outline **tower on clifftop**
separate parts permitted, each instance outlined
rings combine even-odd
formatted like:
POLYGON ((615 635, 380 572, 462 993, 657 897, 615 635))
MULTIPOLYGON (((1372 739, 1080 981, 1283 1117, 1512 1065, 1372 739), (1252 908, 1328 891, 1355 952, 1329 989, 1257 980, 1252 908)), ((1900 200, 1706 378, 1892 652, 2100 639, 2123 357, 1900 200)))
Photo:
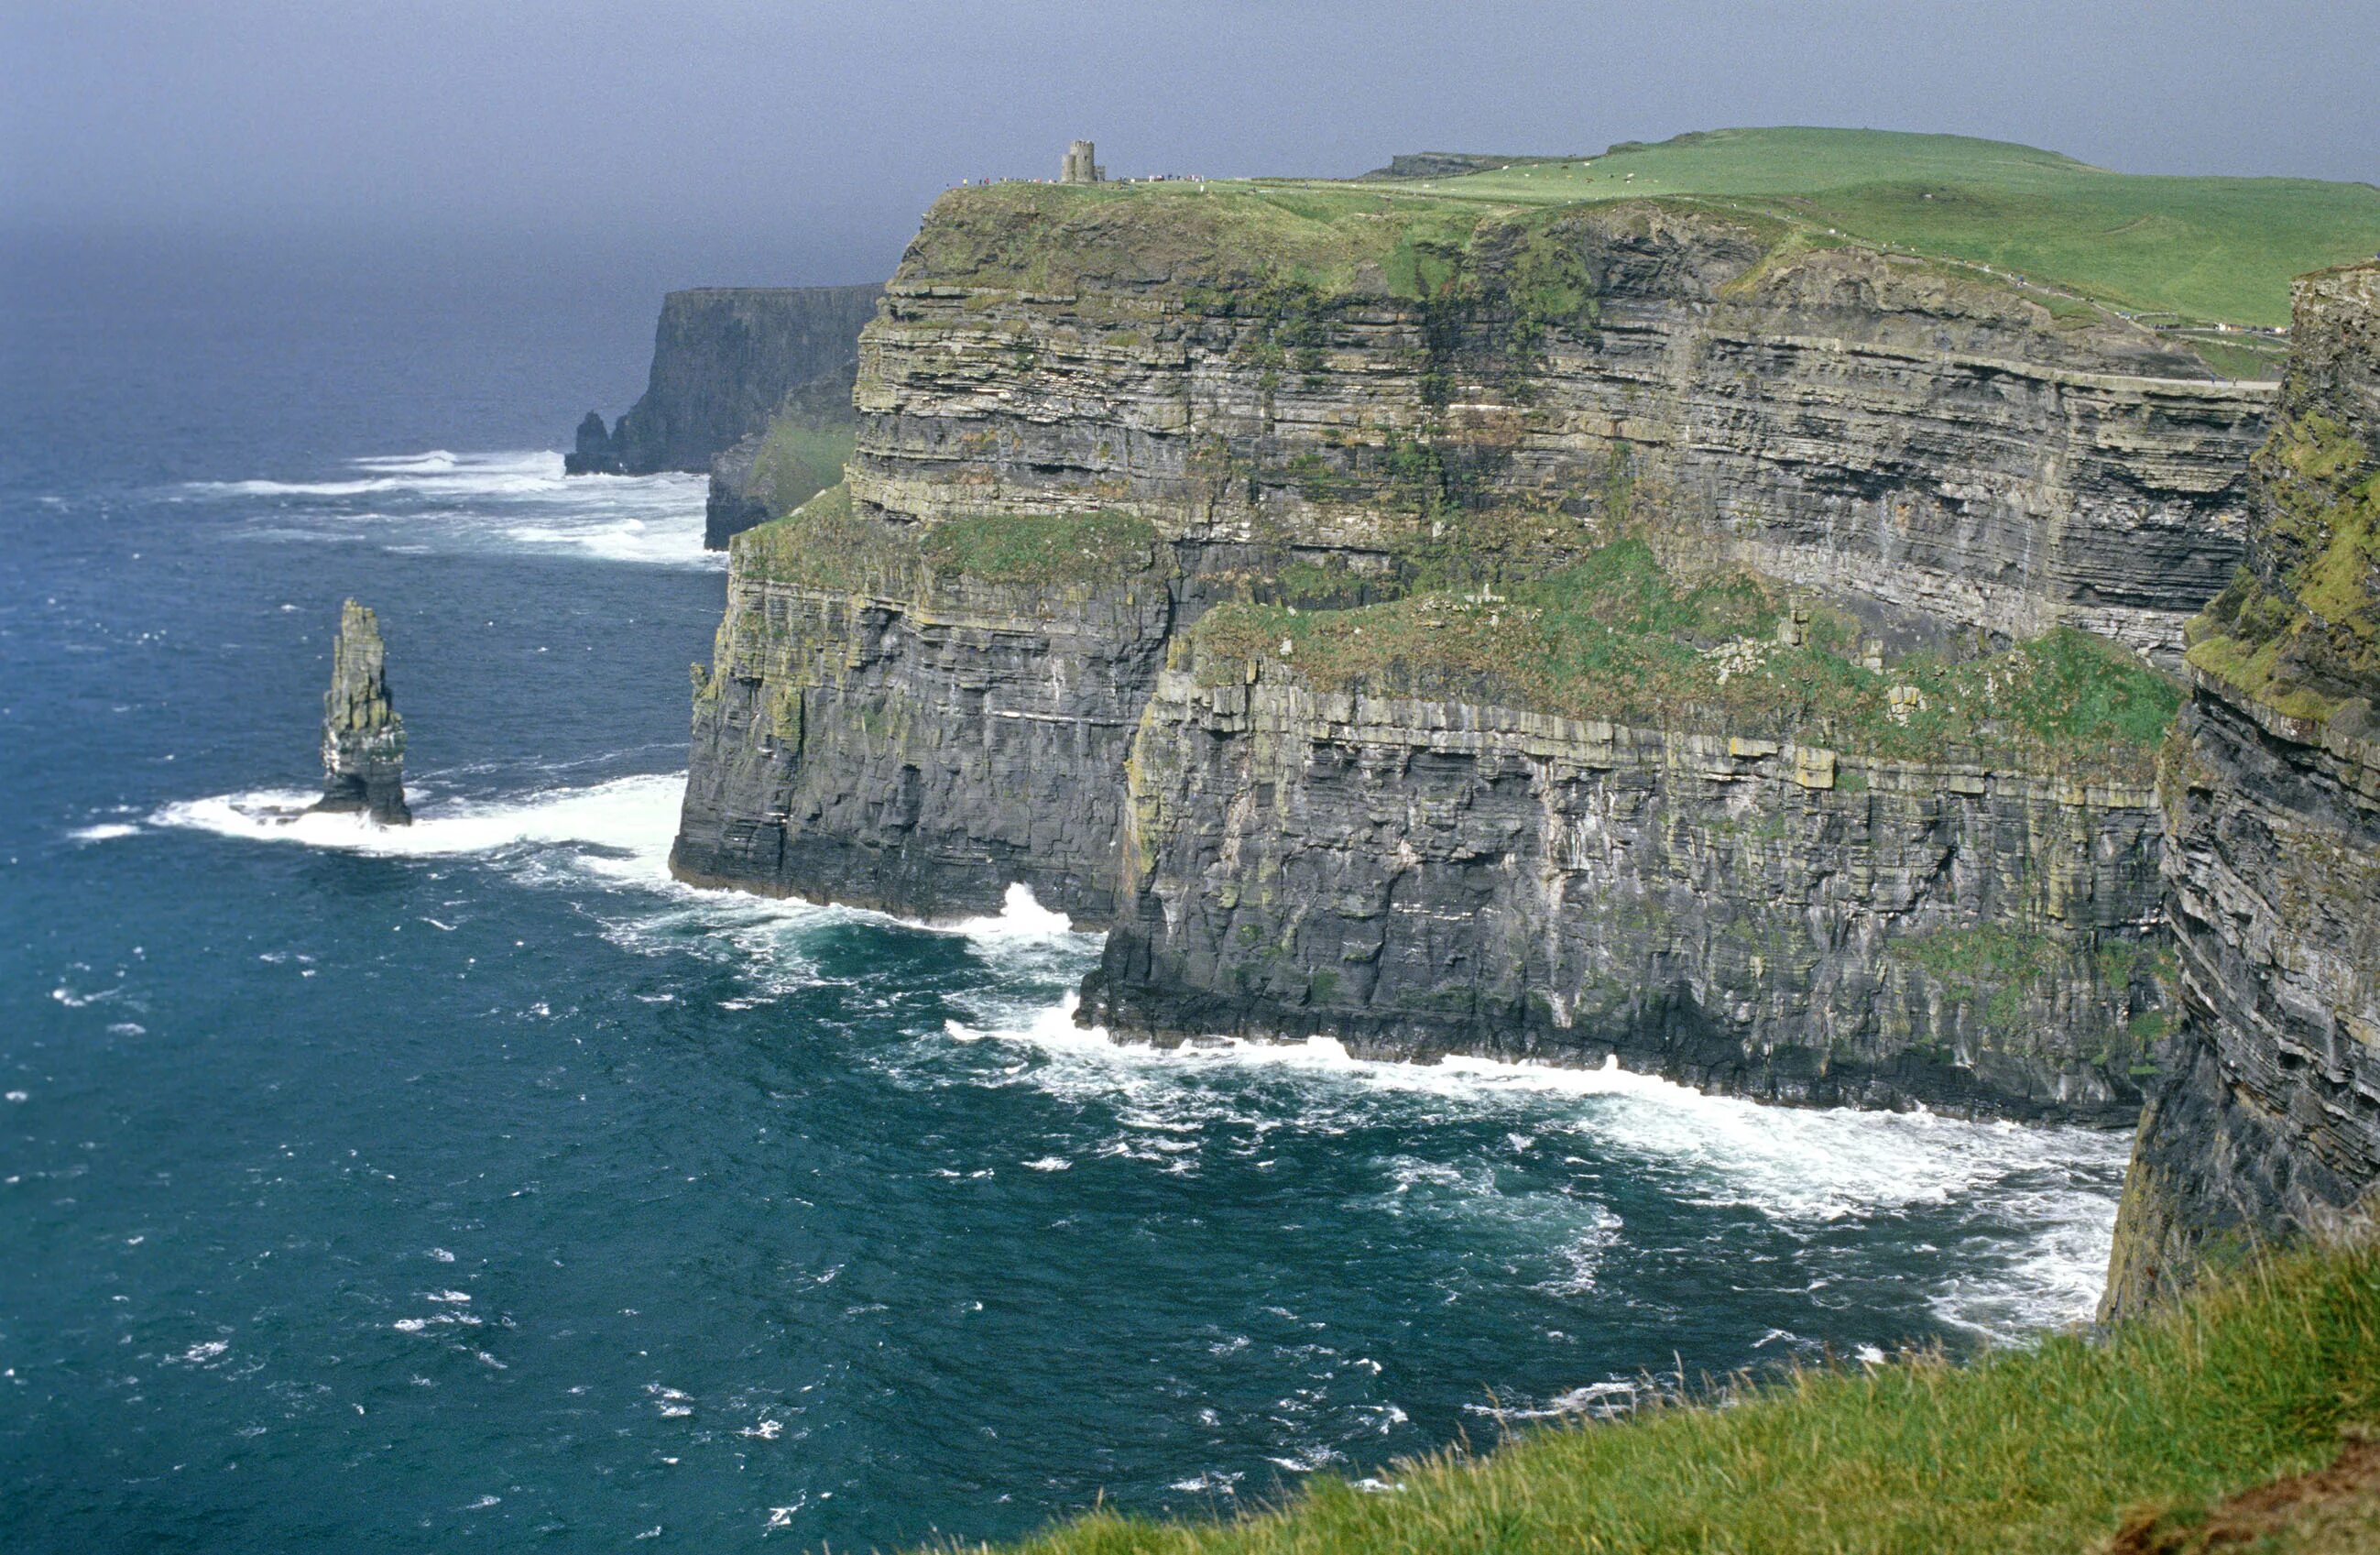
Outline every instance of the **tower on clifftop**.
POLYGON ((1077 140, 1071 142, 1063 157, 1059 183, 1072 185, 1099 183, 1104 180, 1104 169, 1096 164, 1094 143, 1086 140, 1077 140))

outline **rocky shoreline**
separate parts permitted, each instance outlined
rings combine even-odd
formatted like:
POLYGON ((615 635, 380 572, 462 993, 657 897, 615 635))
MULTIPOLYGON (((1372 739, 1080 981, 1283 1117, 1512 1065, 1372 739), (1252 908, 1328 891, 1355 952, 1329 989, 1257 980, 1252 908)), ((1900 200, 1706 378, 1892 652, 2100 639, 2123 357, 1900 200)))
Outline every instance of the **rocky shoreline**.
MULTIPOLYGON (((696 669, 693 762, 673 869, 685 880, 946 918, 994 910, 1013 882, 1110 938, 1080 1011, 1128 1039, 1335 1035, 1361 1053, 1421 1059, 1454 1052, 1628 1065, 1760 1099, 2123 1124, 2151 1099, 2119 1264, 2117 1309, 2173 1283, 2224 1217, 2295 1227, 2343 1210, 2380 1170, 2380 1020, 2371 991, 2374 784, 2351 706, 2311 725, 2241 713, 2197 647, 2181 732, 2153 759, 2165 718, 2096 706, 2118 669, 2059 682, 2075 630, 2178 668, 2191 615, 2249 570, 2272 573, 2274 386, 2216 382, 2151 333, 1857 248, 1808 249, 1758 222, 1645 200, 1476 225, 1429 287, 1407 287, 1408 239, 1364 226, 1244 247, 1230 208, 1154 191, 1131 209, 1044 186, 998 186, 939 202, 860 340, 848 484, 736 541, 714 662, 696 669), (1559 582, 1627 543, 1658 557, 1651 614, 1574 655, 1582 691, 1501 674, 1570 639, 1451 631, 1429 610, 1472 608, 1498 629, 1564 609, 1559 582)), ((2370 267, 2301 291, 2288 426, 2317 401, 2370 460, 2370 267)))

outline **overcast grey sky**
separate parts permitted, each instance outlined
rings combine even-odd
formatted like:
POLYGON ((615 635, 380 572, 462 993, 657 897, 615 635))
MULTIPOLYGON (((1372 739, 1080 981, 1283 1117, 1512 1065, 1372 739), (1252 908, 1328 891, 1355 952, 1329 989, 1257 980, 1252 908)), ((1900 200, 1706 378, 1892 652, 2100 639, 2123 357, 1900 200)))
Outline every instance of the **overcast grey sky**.
POLYGON ((782 255, 782 280, 839 280, 883 274, 937 189, 965 176, 1051 174, 1069 136, 1095 137, 1112 172, 1354 173, 1402 150, 1582 151, 1699 128, 1785 122, 1940 130, 2024 140, 2131 171, 2296 175, 2380 181, 2380 0, 2157 4, 2100 0, 1808 4, 1261 3, 249 3, 0 0, 0 209, 16 227, 132 226, 211 232, 560 233, 686 255, 782 255))

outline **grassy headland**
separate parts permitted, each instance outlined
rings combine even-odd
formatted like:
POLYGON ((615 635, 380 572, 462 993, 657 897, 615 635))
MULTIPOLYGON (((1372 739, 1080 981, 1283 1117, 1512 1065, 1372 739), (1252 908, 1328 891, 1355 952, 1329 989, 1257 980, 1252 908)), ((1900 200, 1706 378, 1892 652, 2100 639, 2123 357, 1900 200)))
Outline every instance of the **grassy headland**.
POLYGON ((1682 196, 1715 200, 1804 226, 2022 274, 2134 312, 2168 313, 2182 321, 2270 326, 2288 324, 2292 277, 2380 251, 2380 190, 2368 184, 2288 178, 2141 176, 2119 173, 2033 147, 1962 137, 1807 128, 1727 129, 1684 135, 1658 144, 1616 146, 1599 157, 1522 164, 1504 170, 1390 184, 1417 199, 1527 205, 1682 196))
POLYGON ((1084 281, 1210 289, 1253 311, 1283 288, 1323 298, 1358 291, 1412 298, 1429 296, 1481 241, 1524 242, 1567 211, 1629 200, 1730 215, 1767 242, 1809 248, 1855 244, 1922 257, 1980 284, 2019 290, 2057 312, 2108 308, 2180 332, 2221 371, 2239 376, 2277 370, 2277 343, 2213 333, 2218 325, 2272 327, 2288 323, 2291 277, 2380 251, 2380 190, 2367 185, 2281 178, 2148 176, 2117 173, 2030 147, 1963 138, 1861 130, 1720 129, 1580 158, 1520 161, 1497 170, 1427 179, 1174 181, 1072 187, 1018 182, 955 192, 920 235, 912 260, 938 277, 1030 291, 1069 289, 1084 281))
MULTIPOLYGON (((2330 1464, 2345 1429, 2380 1422, 2380 1251, 2368 1248, 2302 1251, 2214 1278, 2184 1305, 2119 1328, 2102 1341, 2069 1334, 1961 1365, 1925 1354, 1867 1368, 1800 1371, 1741 1391, 1729 1407, 1656 1407, 1630 1420, 1536 1430, 1478 1458, 1446 1453, 1383 1471, 1393 1488, 1367 1493, 1335 1476, 1312 1479, 1279 1510, 1226 1520, 1161 1523, 1100 1512, 1011 1548, 1015 1555, 1374 1555, 1550 1550, 2015 1555, 2096 1550, 2124 1529, 2124 1550, 2187 1551, 2222 1501, 2249 1487, 2330 1464)), ((2380 1486, 2362 1482, 2312 1500, 2259 1549, 2347 1555, 2380 1525, 2380 1486)))

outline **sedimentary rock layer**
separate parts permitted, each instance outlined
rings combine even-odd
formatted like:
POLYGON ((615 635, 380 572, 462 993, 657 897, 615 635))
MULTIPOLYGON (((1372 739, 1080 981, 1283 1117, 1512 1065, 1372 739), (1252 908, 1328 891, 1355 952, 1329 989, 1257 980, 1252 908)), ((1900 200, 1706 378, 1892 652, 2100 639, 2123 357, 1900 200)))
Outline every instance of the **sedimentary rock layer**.
POLYGON ((733 552, 728 602, 710 669, 697 672, 692 771, 672 867, 682 879, 943 919, 997 910, 1010 883, 1026 883, 1043 904, 1095 924, 1111 916, 1124 753, 1171 626, 1170 558, 1154 547, 1090 581, 1007 582, 941 572, 917 562, 836 581, 772 576, 754 536, 740 538, 733 552))
POLYGON ((1344 553, 1385 567, 1455 535, 1556 550, 1586 539, 1619 506, 1706 529, 1768 571, 2018 637, 2069 622, 2169 655, 2182 619, 2220 588, 2238 562, 2241 468, 2265 428, 2270 387, 2222 383, 2148 333, 2094 313, 2060 319, 2022 295, 1914 261, 1853 249, 1805 249, 1754 219, 1644 204, 1595 208, 1506 235, 1487 220, 1436 295, 1402 296, 1383 268, 1359 263, 1331 290, 1231 274, 1220 237, 1184 216, 1130 223, 1117 206, 1067 205, 1053 189, 1049 209, 954 195, 939 203, 867 335, 857 400, 864 418, 853 491, 861 503, 927 521, 955 512, 1123 509, 1147 516, 1171 537, 1344 553), (1012 262, 1020 249, 1058 255, 1026 272, 1012 262))
POLYGON ((1501 1051, 1587 1061, 1610 1052, 1700 1084, 1779 1098, 2107 1119, 2132 1107, 2159 1032, 2154 814, 2137 786, 2058 777, 2057 759, 1881 761, 1709 721, 1602 729, 1448 690, 1418 702, 1197 674, 1185 630, 1219 598, 1351 603, 1438 582, 1532 575, 1642 528, 1687 567, 1734 559, 1966 643, 2078 624, 2171 660, 2183 617, 2220 587, 2240 558, 2240 463, 2266 424, 2270 389, 2215 383, 2149 333, 1913 261, 1809 243, 1755 219, 1645 203, 1513 219, 1488 214, 1372 247, 1364 212, 1322 233, 1192 192, 1006 187, 938 203, 863 339, 848 508, 862 552, 990 522, 1131 517, 1153 535, 1147 566, 1029 586, 973 570, 962 553, 854 580, 771 565, 777 525, 739 540, 716 663, 698 679, 693 771, 674 864, 683 877, 943 917, 988 909, 1015 880, 1112 936, 1087 1010, 1145 1035, 1333 1032, 1374 1051, 1501 1051))
POLYGON ((1166 1040, 1215 1033, 1338 1037, 1360 1052, 1410 1058, 1461 1051, 1586 1063, 1609 1056, 1705 1087, 1797 1102, 1932 1106, 1997 1115, 2129 1119, 2157 1031, 2155 818, 2145 788, 2066 782, 1978 764, 1879 761, 1767 739, 1668 734, 1476 704, 1309 690, 1275 666, 1202 664, 1164 674, 1133 745, 1121 905, 1084 1016, 1166 1040))
POLYGON ((2123 1314, 2189 1280, 2213 1243, 2240 1245, 2336 1226, 2370 1201, 2380 1178, 2380 265, 2311 276, 2299 285, 2291 366, 2273 440, 2258 456, 2245 570, 2192 631, 2193 695, 2158 772, 2168 831, 2164 856, 2181 973, 2182 1017, 2174 1076, 2144 1112, 2119 1221, 2107 1311, 2123 1314))

